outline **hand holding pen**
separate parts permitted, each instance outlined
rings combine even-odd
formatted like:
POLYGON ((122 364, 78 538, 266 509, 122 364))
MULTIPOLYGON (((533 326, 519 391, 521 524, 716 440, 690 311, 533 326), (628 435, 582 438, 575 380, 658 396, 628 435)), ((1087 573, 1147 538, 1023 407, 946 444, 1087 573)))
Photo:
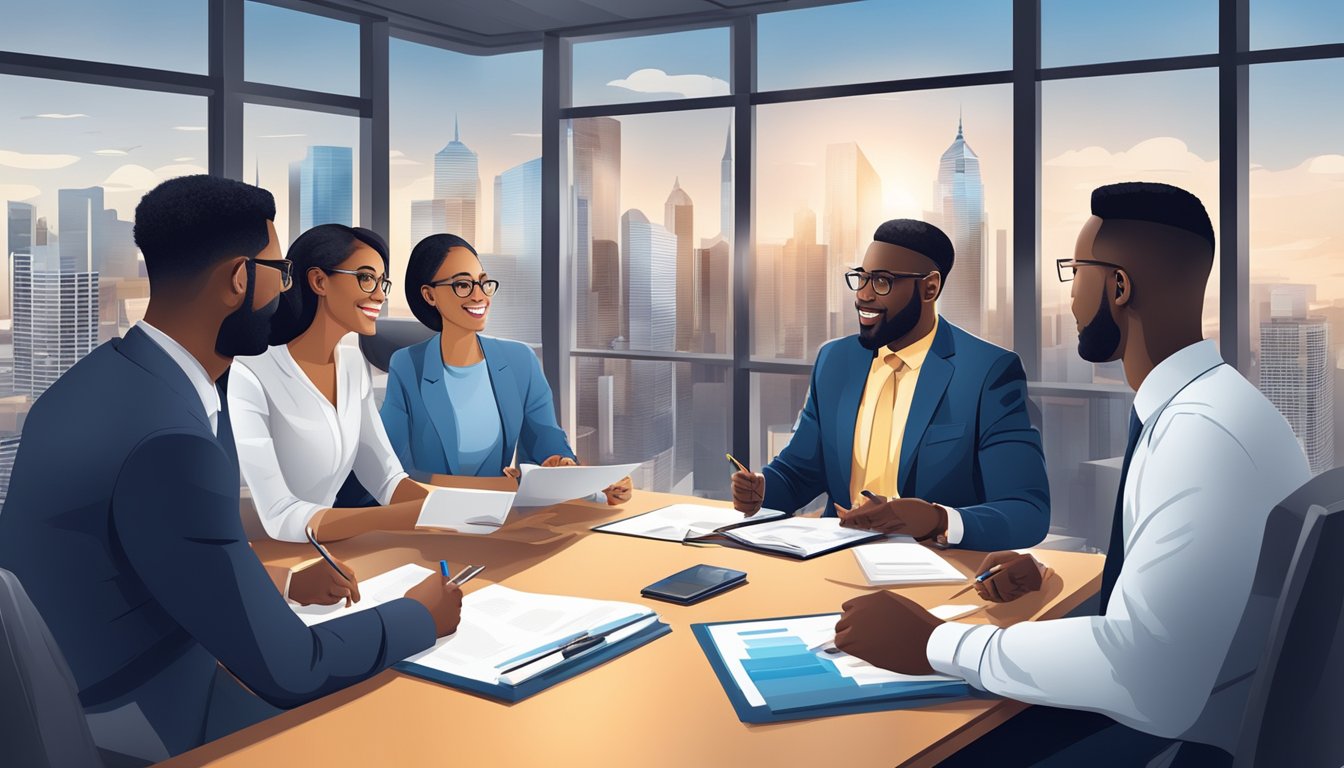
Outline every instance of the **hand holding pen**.
POLYGON ((765 487, 765 479, 762 474, 750 472, 747 467, 737 460, 730 454, 725 454, 727 459, 737 470, 731 477, 732 496, 734 508, 738 511, 749 517, 759 511, 763 503, 765 487))
POLYGON ((988 554, 979 568, 979 575, 967 586, 951 597, 956 597, 972 589, 983 599, 999 603, 1010 602, 1032 592, 1038 591, 1051 574, 1051 570, 1035 559, 1032 555, 1009 551, 1002 551, 988 554))
POLYGON ((309 541, 324 561, 325 565, 315 562, 293 573, 290 579, 287 597, 303 605, 315 604, 330 605, 343 599, 347 608, 360 599, 359 587, 353 571, 349 566, 334 559, 322 544, 318 542, 312 529, 308 526, 306 533, 309 541))

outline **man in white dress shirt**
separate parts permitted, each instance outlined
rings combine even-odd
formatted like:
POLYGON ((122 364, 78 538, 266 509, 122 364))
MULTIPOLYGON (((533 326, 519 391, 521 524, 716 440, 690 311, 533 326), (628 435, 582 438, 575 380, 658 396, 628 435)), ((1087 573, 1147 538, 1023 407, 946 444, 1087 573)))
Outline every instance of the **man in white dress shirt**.
MULTIPOLYGON (((889 591, 850 600, 837 627, 836 646, 882 667, 905 673, 955 675, 988 692, 1038 705, 997 729, 946 764, 1141 765, 1183 740, 1179 760, 1198 759, 1201 765, 1229 762, 1253 672, 1267 636, 1267 626, 1240 627, 1250 594, 1264 526, 1272 507, 1310 478, 1303 452, 1284 418, 1247 380, 1221 360, 1213 341, 1202 339, 1202 302, 1215 251, 1212 227, 1199 199, 1183 190, 1163 184, 1125 183, 1098 188, 1092 195, 1092 216, 1082 227, 1074 258, 1058 260, 1060 280, 1073 280, 1073 311, 1079 326, 1079 355, 1091 362, 1122 360, 1128 382, 1136 391, 1116 513, 1101 589, 1101 614, 1018 624, 1008 628, 940 621, 916 604, 889 591)), ((995 552, 987 561, 1005 566, 980 592, 988 600, 1009 600, 1041 586, 1042 567, 1029 556, 995 552)))

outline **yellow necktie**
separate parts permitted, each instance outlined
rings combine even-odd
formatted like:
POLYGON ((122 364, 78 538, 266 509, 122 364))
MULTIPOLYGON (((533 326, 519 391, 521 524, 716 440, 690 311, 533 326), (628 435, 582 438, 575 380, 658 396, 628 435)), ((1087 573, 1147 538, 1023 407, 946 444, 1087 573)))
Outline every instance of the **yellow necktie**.
MULTIPOLYGON (((876 494, 890 498, 898 498, 898 462, 893 462, 890 456, 895 395, 898 384, 907 367, 894 353, 889 353, 882 360, 890 372, 879 393, 873 419, 864 471, 863 484, 859 490, 866 489, 876 494)), ((863 497, 856 497, 852 502, 857 506, 863 502, 863 497)))

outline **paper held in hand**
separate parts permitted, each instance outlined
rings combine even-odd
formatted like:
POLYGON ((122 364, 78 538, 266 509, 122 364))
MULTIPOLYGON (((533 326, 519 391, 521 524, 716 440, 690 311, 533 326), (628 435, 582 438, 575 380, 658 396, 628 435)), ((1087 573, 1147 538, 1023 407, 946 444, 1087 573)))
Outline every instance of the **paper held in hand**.
POLYGON ((439 488, 430 492, 424 501, 416 524, 417 528, 451 529, 457 532, 476 535, 493 533, 503 525, 514 503, 516 494, 512 492, 451 488, 439 488))
POLYGON ((527 463, 520 465, 521 477, 516 497, 513 501, 514 507, 544 507, 584 498, 601 491, 630 474, 639 464, 626 464, 602 466, 577 466, 543 467, 527 463))

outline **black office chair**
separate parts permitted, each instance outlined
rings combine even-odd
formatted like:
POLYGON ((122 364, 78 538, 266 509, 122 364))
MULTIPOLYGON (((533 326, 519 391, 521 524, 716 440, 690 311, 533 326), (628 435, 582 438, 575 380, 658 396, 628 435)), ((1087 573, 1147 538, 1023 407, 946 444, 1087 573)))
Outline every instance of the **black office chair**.
POLYGON ((1313 479, 1279 505, 1274 513, 1302 515, 1304 520, 1290 558, 1280 597, 1271 622, 1268 641, 1250 693, 1235 761, 1236 767, 1270 765, 1335 768, 1344 764, 1344 628, 1344 518, 1344 468, 1336 468, 1313 479))
POLYGON ((362 353, 370 365, 384 372, 388 370, 391 356, 398 350, 425 340, 434 335, 435 331, 426 327, 414 318, 397 318, 383 317, 378 319, 375 334, 371 336, 359 336, 359 345, 362 353))
POLYGON ((71 671, 42 618, 13 573, 0 568, 0 746, 5 764, 38 768, 84 768, 105 765, 88 728, 71 671))

